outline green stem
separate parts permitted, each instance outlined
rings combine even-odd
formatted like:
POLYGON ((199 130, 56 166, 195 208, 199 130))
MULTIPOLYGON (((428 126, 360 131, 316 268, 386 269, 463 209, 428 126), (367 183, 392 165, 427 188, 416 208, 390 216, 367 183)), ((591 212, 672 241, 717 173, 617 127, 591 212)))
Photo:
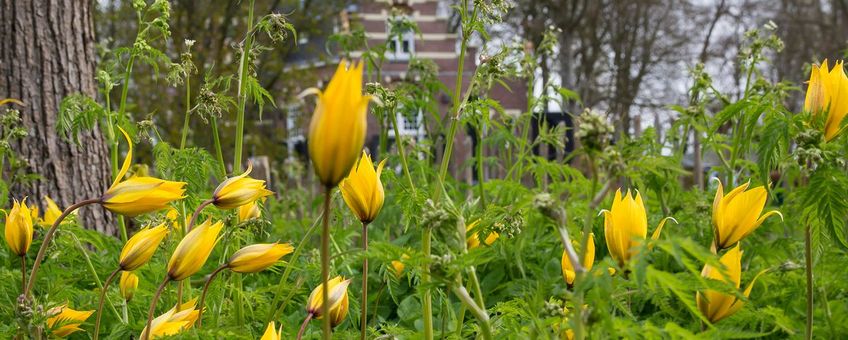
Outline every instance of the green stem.
POLYGON ((234 172, 241 172, 242 166, 242 157, 244 133, 244 122, 245 108, 247 99, 246 88, 246 79, 248 71, 250 55, 252 48, 253 36, 254 4, 255 0, 250 0, 245 43, 242 50, 238 78, 238 107, 237 124, 235 138, 234 172))
POLYGON ((320 254, 321 260, 322 304, 321 308, 322 324, 322 338, 325 340, 331 339, 331 329, 329 313, 330 306, 327 302, 329 299, 329 288, 328 284, 329 276, 329 240, 330 232, 329 223, 331 192, 331 188, 325 188, 324 203, 324 213, 322 225, 322 232, 320 254))
POLYGON ((362 281, 362 289, 360 325, 361 330, 360 339, 365 340, 367 331, 367 314, 368 292, 367 288, 368 284, 368 260, 367 256, 368 246, 368 222, 362 222, 362 242, 363 252, 365 252, 365 256, 363 258, 362 281))
POLYGON ((99 331, 101 322, 103 303, 105 299, 107 290, 110 284, 114 279, 117 274, 121 272, 121 268, 119 267, 110 274, 107 278, 103 285, 100 295, 98 305, 94 331, 93 336, 94 340, 97 340, 99 336, 99 331))
POLYGON ((145 330, 142 335, 141 340, 148 340, 151 338, 150 336, 153 317, 158 300, 162 293, 164 289, 170 281, 170 277, 167 275, 156 291, 152 299, 148 312, 145 330))
MULTIPOLYGON (((424 339, 429 340, 433 339, 433 330, 432 299, 429 284, 431 280, 430 273, 430 267, 429 262, 427 262, 424 266, 421 279, 424 286, 422 302, 423 307, 424 339)), ((422 238, 422 249, 425 261, 430 261, 431 251, 431 245, 432 231, 429 226, 424 226, 422 238)))
POLYGON ((477 276, 475 267, 469 267, 469 274, 471 287, 474 291, 474 297, 476 302, 479 306, 481 308, 485 311, 485 304, 482 292, 479 281, 477 276))
POLYGON ((190 121, 191 102, 190 95, 190 74, 187 73, 185 79, 186 88, 185 109, 185 113, 184 124, 182 130, 180 149, 184 149, 186 144, 188 129, 189 129, 190 121))
POLYGON ((398 125, 396 114, 392 108, 388 114, 392 123, 399 154, 401 159, 402 167, 404 174, 413 193, 415 193, 416 189, 412 178, 410 173, 404 145, 401 137, 398 125))
POLYGON ((211 124, 213 136, 213 140, 217 159, 220 166, 221 174, 222 178, 226 178, 227 173, 226 168, 226 164, 224 161, 220 139, 218 129, 217 118, 213 116, 211 118, 211 124))
POLYGON ((52 225, 45 235, 36 257, 34 261, 32 270, 27 281, 27 285, 22 294, 24 297, 28 298, 32 290, 37 277, 37 273, 41 263, 45 255, 46 250, 50 243, 60 223, 72 212, 83 206, 90 204, 99 203, 101 199, 91 199, 82 201, 72 205, 65 209, 52 225))
POLYGON ((20 255, 21 265, 21 285, 22 293, 26 288, 26 256, 25 255, 21 256, 20 255))
POLYGON ((202 315, 204 308, 204 304, 208 289, 212 281, 216 276, 220 272, 228 268, 229 264, 225 263, 213 271, 209 276, 205 282, 201 295, 198 306, 197 328, 200 329, 202 325, 202 315))
POLYGON ((805 260, 806 282, 806 322, 805 339, 809 340, 813 338, 814 294, 813 268, 812 251, 812 234, 811 225, 808 223, 805 229, 805 260))
MULTIPOLYGON (((89 272, 94 280, 96 284, 101 291, 105 291, 108 285, 108 281, 106 285, 101 282, 93 265, 87 251, 75 234, 70 232, 71 237, 74 239, 75 243, 78 248, 82 253, 88 268, 89 272)), ((118 313, 107 294, 106 299, 109 303, 110 309, 116 317, 120 318, 120 314, 118 313)))
POLYGON ((276 307, 283 292, 283 289, 291 272, 292 271, 297 260, 306 243, 310 238, 313 232, 318 227, 318 222, 323 219, 323 213, 311 226, 306 232, 296 248, 287 264, 278 284, 278 287, 274 295, 269 312, 265 324, 270 323, 270 321, 276 319, 278 315, 282 310, 282 306, 276 307))
MULTIPOLYGON (((477 126, 477 132, 478 138, 476 159, 477 165, 477 179, 480 198, 481 206, 481 211, 485 211, 486 207, 486 202, 484 186, 484 179, 483 156, 483 142, 484 138, 483 135, 484 131, 482 126, 477 126)), ((478 122, 481 124, 483 122, 478 122)))
POLYGON ((485 310, 480 308, 470 296, 465 288, 466 287, 454 285, 451 289, 468 309, 477 319, 479 324, 482 336, 486 340, 492 340, 492 335, 488 315, 485 310))

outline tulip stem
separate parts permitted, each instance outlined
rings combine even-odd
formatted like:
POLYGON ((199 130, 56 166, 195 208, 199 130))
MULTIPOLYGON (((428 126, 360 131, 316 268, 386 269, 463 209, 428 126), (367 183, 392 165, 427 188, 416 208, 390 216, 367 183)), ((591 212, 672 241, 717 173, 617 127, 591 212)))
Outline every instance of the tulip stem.
POLYGON ((170 281, 170 276, 166 276, 162 283, 158 287, 151 301, 147 317, 145 331, 141 340, 147 340, 151 338, 150 335, 152 333, 152 329, 151 329, 153 317, 158 300, 162 293, 164 289, 170 281))
POLYGON ((463 305, 467 306, 469 311, 478 319, 478 323, 480 327, 482 337, 486 340, 492 340, 492 335, 489 323, 489 317, 483 308, 480 308, 470 296, 466 288, 461 285, 454 285, 450 288, 458 298, 462 301, 463 305))
POLYGON ((26 288, 26 257, 27 256, 24 255, 20 256, 21 262, 21 283, 22 293, 26 288))
POLYGON ((22 293, 27 299, 32 290, 36 279, 38 270, 45 255, 46 250, 50 243, 60 223, 72 212, 83 206, 90 204, 100 203, 100 198, 95 199, 90 199, 79 202, 68 207, 62 213, 54 222, 45 235, 44 239, 35 259, 26 286, 22 293))
POLYGON ((811 226, 808 222, 805 229, 805 258, 806 280, 806 324, 805 339, 809 340, 813 338, 813 309, 814 305, 813 282, 813 272, 812 249, 812 235, 811 226))
POLYGON ((195 224, 196 221, 200 213, 205 207, 214 202, 214 199, 211 198, 204 201, 197 207, 192 216, 189 222, 186 226, 186 232, 190 232, 195 224))
POLYGON ((323 339, 328 340, 331 338, 331 327, 329 314, 330 306, 327 302, 329 299, 329 288, 328 284, 329 274, 329 243, 330 231, 329 224, 331 192, 331 187, 325 187, 324 212, 322 227, 321 248, 320 247, 321 267, 322 293, 322 304, 321 308, 322 322, 322 331, 323 339))
POLYGON ((360 326, 361 330, 360 340, 365 340, 367 331, 367 307, 368 299, 367 301, 368 269, 368 260, 367 256, 368 246, 368 222, 362 222, 362 244, 364 255, 363 259, 362 280, 362 294, 360 326))
POLYGON ((94 331, 93 336, 94 340, 97 340, 99 336, 99 330, 101 322, 103 304, 105 299, 106 293, 109 286, 114 279, 117 274, 121 272, 122 269, 119 267, 109 275, 103 285, 99 298, 98 307, 96 313, 96 318, 94 331))
POLYGON ((197 328, 200 329, 202 324, 202 316, 204 308, 204 304, 205 300, 210 284, 217 274, 224 270, 228 268, 229 264, 225 263, 217 268, 210 274, 205 283, 202 292, 199 302, 197 324, 197 328))
POLYGON ((296 248, 290 259, 287 263, 286 268, 282 275, 278 284, 278 288, 275 293, 271 305, 271 309, 265 323, 270 323, 270 321, 276 319, 283 306, 277 307, 281 293, 282 295, 282 289, 287 281, 290 274, 307 240, 309 240, 311 236, 318 224, 319 219, 323 219, 323 213, 322 216, 315 220, 315 221, 306 232, 296 248))
MULTIPOLYGON (((313 317, 313 313, 308 313, 307 317, 304 320, 301 326, 297 335, 297 340, 301 340, 301 339, 306 328, 309 322, 313 317)), ((329 318, 324 318, 327 319, 329 318)))
POLYGON ((188 130, 189 128, 190 122, 191 100, 190 95, 191 85, 190 87, 191 72, 188 70, 186 70, 185 77, 186 92, 185 101, 185 112, 184 123, 182 129, 180 146, 180 150, 184 149, 186 144, 188 130))
MULTIPOLYGON (((431 280, 430 273, 430 267, 429 262, 425 262, 421 279, 424 287, 423 292, 423 297, 422 301, 423 309, 424 337, 425 340, 433 340, 432 299, 429 284, 431 280)), ((430 261, 431 251, 431 237, 432 231, 429 226, 424 226, 422 238, 422 248, 425 260, 426 261, 430 261)))

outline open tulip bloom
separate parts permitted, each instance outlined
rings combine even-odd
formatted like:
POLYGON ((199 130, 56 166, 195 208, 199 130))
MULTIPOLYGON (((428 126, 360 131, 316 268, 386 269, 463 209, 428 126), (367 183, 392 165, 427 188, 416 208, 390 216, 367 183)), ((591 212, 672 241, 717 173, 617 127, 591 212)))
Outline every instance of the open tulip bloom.
MULTIPOLYGON (((564 279, 569 286, 573 285, 576 275, 574 267, 568 255, 567 251, 564 250, 561 260, 562 274, 564 279)), ((595 254, 594 234, 590 233, 584 257, 582 263, 586 271, 592 270, 595 254)))
MULTIPOLYGON (((704 292, 698 292, 696 295, 697 305, 702 314, 713 324, 733 314, 743 307, 743 301, 739 300, 735 295, 727 294, 713 290, 707 290, 704 292)), ((742 252, 738 244, 721 257, 720 263, 725 267, 726 271, 721 271, 720 269, 705 265, 702 272, 703 277, 710 279, 726 282, 739 289, 741 282, 741 262, 742 252)), ((767 270, 763 270, 755 276, 745 289, 743 295, 747 298, 750 294, 755 282, 767 270)))
POLYGON ((756 187, 746 191, 751 182, 741 185, 724 195, 722 182, 718 180, 718 185, 713 204, 712 220, 715 234, 715 246, 717 250, 725 249, 733 246, 755 230, 770 216, 777 215, 783 219, 782 215, 778 210, 773 210, 761 215, 767 199, 767 192, 763 186, 756 187))
MULTIPOLYGON (((604 231, 607 246, 611 255, 621 267, 625 266, 633 256, 637 254, 639 244, 647 237, 647 216, 645 207, 640 193, 636 191, 634 199, 629 189, 624 197, 622 197, 621 189, 617 189, 610 210, 602 210, 604 217, 604 231)), ((669 219, 676 222, 672 217, 666 217, 661 220, 652 235, 652 239, 658 239, 665 224, 669 219)))
POLYGON ((152 331, 147 335, 148 330, 147 326, 143 330, 140 338, 144 339, 148 336, 152 339, 159 337, 177 334, 183 331, 190 329, 198 318, 200 312, 195 308, 197 300, 196 298, 182 304, 175 306, 163 314, 155 318, 150 325, 149 329, 152 331))
POLYGON ((363 151, 362 156, 357 164, 351 168, 349 175, 343 180, 339 186, 342 196, 346 204, 362 223, 370 223, 377 217, 383 205, 385 197, 384 189, 380 177, 386 160, 381 161, 375 170, 371 158, 363 151))
POLYGON ((47 312, 48 317, 47 321, 47 325, 53 335, 57 337, 65 337, 75 332, 83 330, 79 326, 87 320, 94 311, 78 311, 67 307, 67 305, 63 305, 61 306, 55 307, 47 312))

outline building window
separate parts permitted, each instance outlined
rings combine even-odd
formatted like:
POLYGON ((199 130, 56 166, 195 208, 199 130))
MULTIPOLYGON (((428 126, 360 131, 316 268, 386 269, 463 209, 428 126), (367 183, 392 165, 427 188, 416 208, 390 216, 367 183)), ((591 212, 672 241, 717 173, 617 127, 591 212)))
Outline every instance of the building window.
POLYGON ((294 105, 290 105, 286 108, 287 112, 286 119, 286 127, 287 131, 286 138, 286 144, 289 157, 293 157, 297 154, 301 153, 305 155, 305 139, 303 106, 296 104, 294 105))
MULTIPOLYGON (((396 115, 398 126, 399 135, 406 137, 410 137, 415 140, 421 140, 425 134, 423 123, 423 115, 421 109, 413 113, 412 112, 406 113, 401 107, 396 111, 396 115)), ((390 139, 395 137, 394 129, 390 129, 388 132, 390 139)))
MULTIPOLYGON (((393 23, 390 21, 387 26, 387 31, 389 35, 389 39, 387 43, 386 57, 390 60, 400 60, 402 61, 409 60, 415 51, 415 32, 410 29, 404 30, 400 33, 396 32, 404 25, 399 25, 393 29, 393 23)), ((402 19, 394 19, 395 23, 404 23, 407 19, 402 19)))

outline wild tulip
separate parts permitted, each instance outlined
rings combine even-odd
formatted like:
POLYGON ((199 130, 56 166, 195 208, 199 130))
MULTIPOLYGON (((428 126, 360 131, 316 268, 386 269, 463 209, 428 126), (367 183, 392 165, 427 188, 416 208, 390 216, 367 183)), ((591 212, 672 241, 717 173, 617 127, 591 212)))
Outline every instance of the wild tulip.
POLYGON ((62 213, 62 210, 58 206, 48 195, 44 197, 45 206, 46 208, 44 212, 43 218, 40 224, 49 226, 53 224, 59 217, 62 213))
POLYGON ((357 165, 352 167, 348 176, 343 180, 339 186, 342 196, 346 204, 362 223, 370 223, 377 217, 384 203, 385 195, 380 176, 386 160, 381 161, 375 170, 370 156, 363 152, 357 165))
POLYGON ((176 305, 165 313, 153 319, 149 326, 144 328, 140 337, 142 339, 148 338, 148 328, 150 330, 149 339, 177 334, 186 330, 190 329, 198 318, 200 312, 195 308, 197 300, 196 298, 179 305, 176 305))
POLYGON ((330 308, 329 315, 331 327, 335 328, 343 322, 347 315, 349 310, 349 296, 346 289, 345 290, 340 302, 330 308))
POLYGON ((128 271, 134 271, 148 262, 153 256, 159 245, 168 233, 168 227, 164 223, 152 228, 148 227, 141 230, 131 237, 127 242, 121 251, 119 265, 121 270, 128 271))
MULTIPOLYGON (((564 251, 561 260, 562 274, 564 279, 569 286, 573 285, 576 276, 576 272, 566 251, 564 251)), ((590 233, 584 257, 582 263, 581 263, 588 272, 592 269, 595 255, 595 245, 594 234, 590 233)))
POLYGON ((310 89, 304 92, 317 94, 317 103, 310 123, 308 137, 308 151, 316 174, 323 185, 327 188, 335 187, 347 174, 356 161, 364 145, 367 123, 367 107, 371 97, 362 94, 362 85, 363 65, 360 61, 355 66, 343 59, 324 92, 317 89, 310 89))
MULTIPOLYGON (((700 311, 711 323, 715 323, 733 314, 743 307, 743 301, 739 299, 733 294, 727 294, 713 290, 708 290, 696 293, 697 305, 700 311)), ((720 263, 725 267, 726 271, 707 265, 705 265, 702 271, 702 276, 706 278, 725 282, 731 284, 738 290, 741 283, 741 263, 742 253, 738 243, 720 258, 720 263)), ((746 298, 749 296, 756 281, 759 276, 766 272, 765 270, 756 275, 744 290, 743 294, 746 298)))
POLYGON ((65 337, 75 332, 83 330, 79 326, 87 320, 94 311, 78 311, 67 307, 67 304, 50 309, 46 314, 50 316, 47 320, 47 325, 53 335, 57 337, 65 337))
MULTIPOLYGON (((626 196, 622 197, 621 189, 617 189, 610 210, 602 210, 604 217, 604 230, 606 243, 611 256, 623 267, 628 263, 630 259, 638 253, 638 245, 647 237, 647 213, 640 193, 636 191, 635 199, 631 194, 630 190, 627 191, 626 196)), ((667 217, 662 219, 652 235, 652 239, 658 239, 666 221, 673 218, 667 217)))
POLYGON ((403 272, 405 268, 405 264, 402 261, 410 258, 407 254, 402 254, 400 262, 399 260, 395 260, 391 262, 391 269, 396 277, 399 278, 403 275, 403 272))
MULTIPOLYGON (((328 299, 326 303, 330 306, 331 311, 341 305, 342 301, 347 295, 347 288, 350 283, 350 279, 345 280, 342 276, 338 276, 328 281, 329 290, 328 291, 328 299)), ((323 289, 322 285, 318 285, 311 293, 307 300, 307 312, 312 315, 317 319, 321 319, 324 315, 321 315, 322 307, 324 303, 322 295, 323 289)))
POLYGON ((282 338, 282 323, 279 328, 280 329, 275 329, 275 322, 271 321, 266 328, 266 330, 260 340, 281 340, 282 338))
POLYGON ((240 273, 255 273, 266 269, 277 263, 281 257, 291 253, 294 249, 289 243, 281 244, 275 243, 273 244, 256 244, 244 247, 233 254, 229 259, 227 263, 230 270, 240 273))
POLYGON ((249 164, 247 170, 240 175, 229 178, 220 184, 213 193, 212 204, 221 209, 234 209, 247 204, 252 203, 259 199, 273 194, 274 193, 266 189, 265 181, 254 179, 248 176, 252 169, 252 164, 249 164))
POLYGON ((33 222, 30 208, 26 205, 26 197, 20 202, 14 200, 12 209, 8 213, 6 217, 5 230, 5 240, 12 253, 20 257, 25 256, 28 250, 31 245, 34 231, 33 226, 33 222))
POLYGON ((139 279, 137 275, 132 272, 127 271, 123 271, 119 283, 121 296, 128 302, 131 301, 138 286, 139 279))
POLYGON ((261 210, 259 207, 259 200, 252 202, 238 207, 238 222, 242 223, 250 220, 257 219, 261 216, 261 210))
POLYGON ((748 190, 750 182, 741 185, 725 195, 721 181, 718 181, 718 187, 714 198, 712 216, 712 220, 715 236, 715 247, 719 250, 731 247, 750 234, 755 230, 770 216, 777 215, 783 219, 782 214, 776 210, 769 211, 761 216, 767 197, 767 192, 763 186, 756 187, 748 190))
MULTIPOLYGON (((469 250, 476 248, 480 246, 480 242, 477 231, 475 231, 467 236, 466 245, 469 250)), ((494 231, 490 231, 487 235, 483 243, 487 246, 491 245, 499 238, 499 234, 494 231)), ((480 220, 476 220, 466 226, 466 232, 472 231, 480 222, 480 220)))
POLYGON ((186 182, 179 182, 163 180, 158 178, 142 176, 134 176, 125 180, 123 178, 129 169, 132 159, 132 142, 127 134, 123 129, 119 128, 129 145, 128 152, 120 170, 113 183, 100 199, 100 202, 107 210, 130 217, 167 208, 169 203, 184 198, 186 182))
POLYGON ((218 236, 224 224, 220 221, 213 224, 210 219, 188 233, 180 242, 171 257, 167 268, 168 278, 172 281, 180 281, 194 274, 202 268, 212 251, 218 240, 218 236))
POLYGON ((805 98, 805 110, 812 113, 814 117, 823 115, 825 140, 829 141, 838 136, 841 131, 840 125, 848 113, 848 79, 843 69, 843 61, 838 61, 832 69, 828 70, 828 61, 825 59, 820 66, 813 64, 805 98))

